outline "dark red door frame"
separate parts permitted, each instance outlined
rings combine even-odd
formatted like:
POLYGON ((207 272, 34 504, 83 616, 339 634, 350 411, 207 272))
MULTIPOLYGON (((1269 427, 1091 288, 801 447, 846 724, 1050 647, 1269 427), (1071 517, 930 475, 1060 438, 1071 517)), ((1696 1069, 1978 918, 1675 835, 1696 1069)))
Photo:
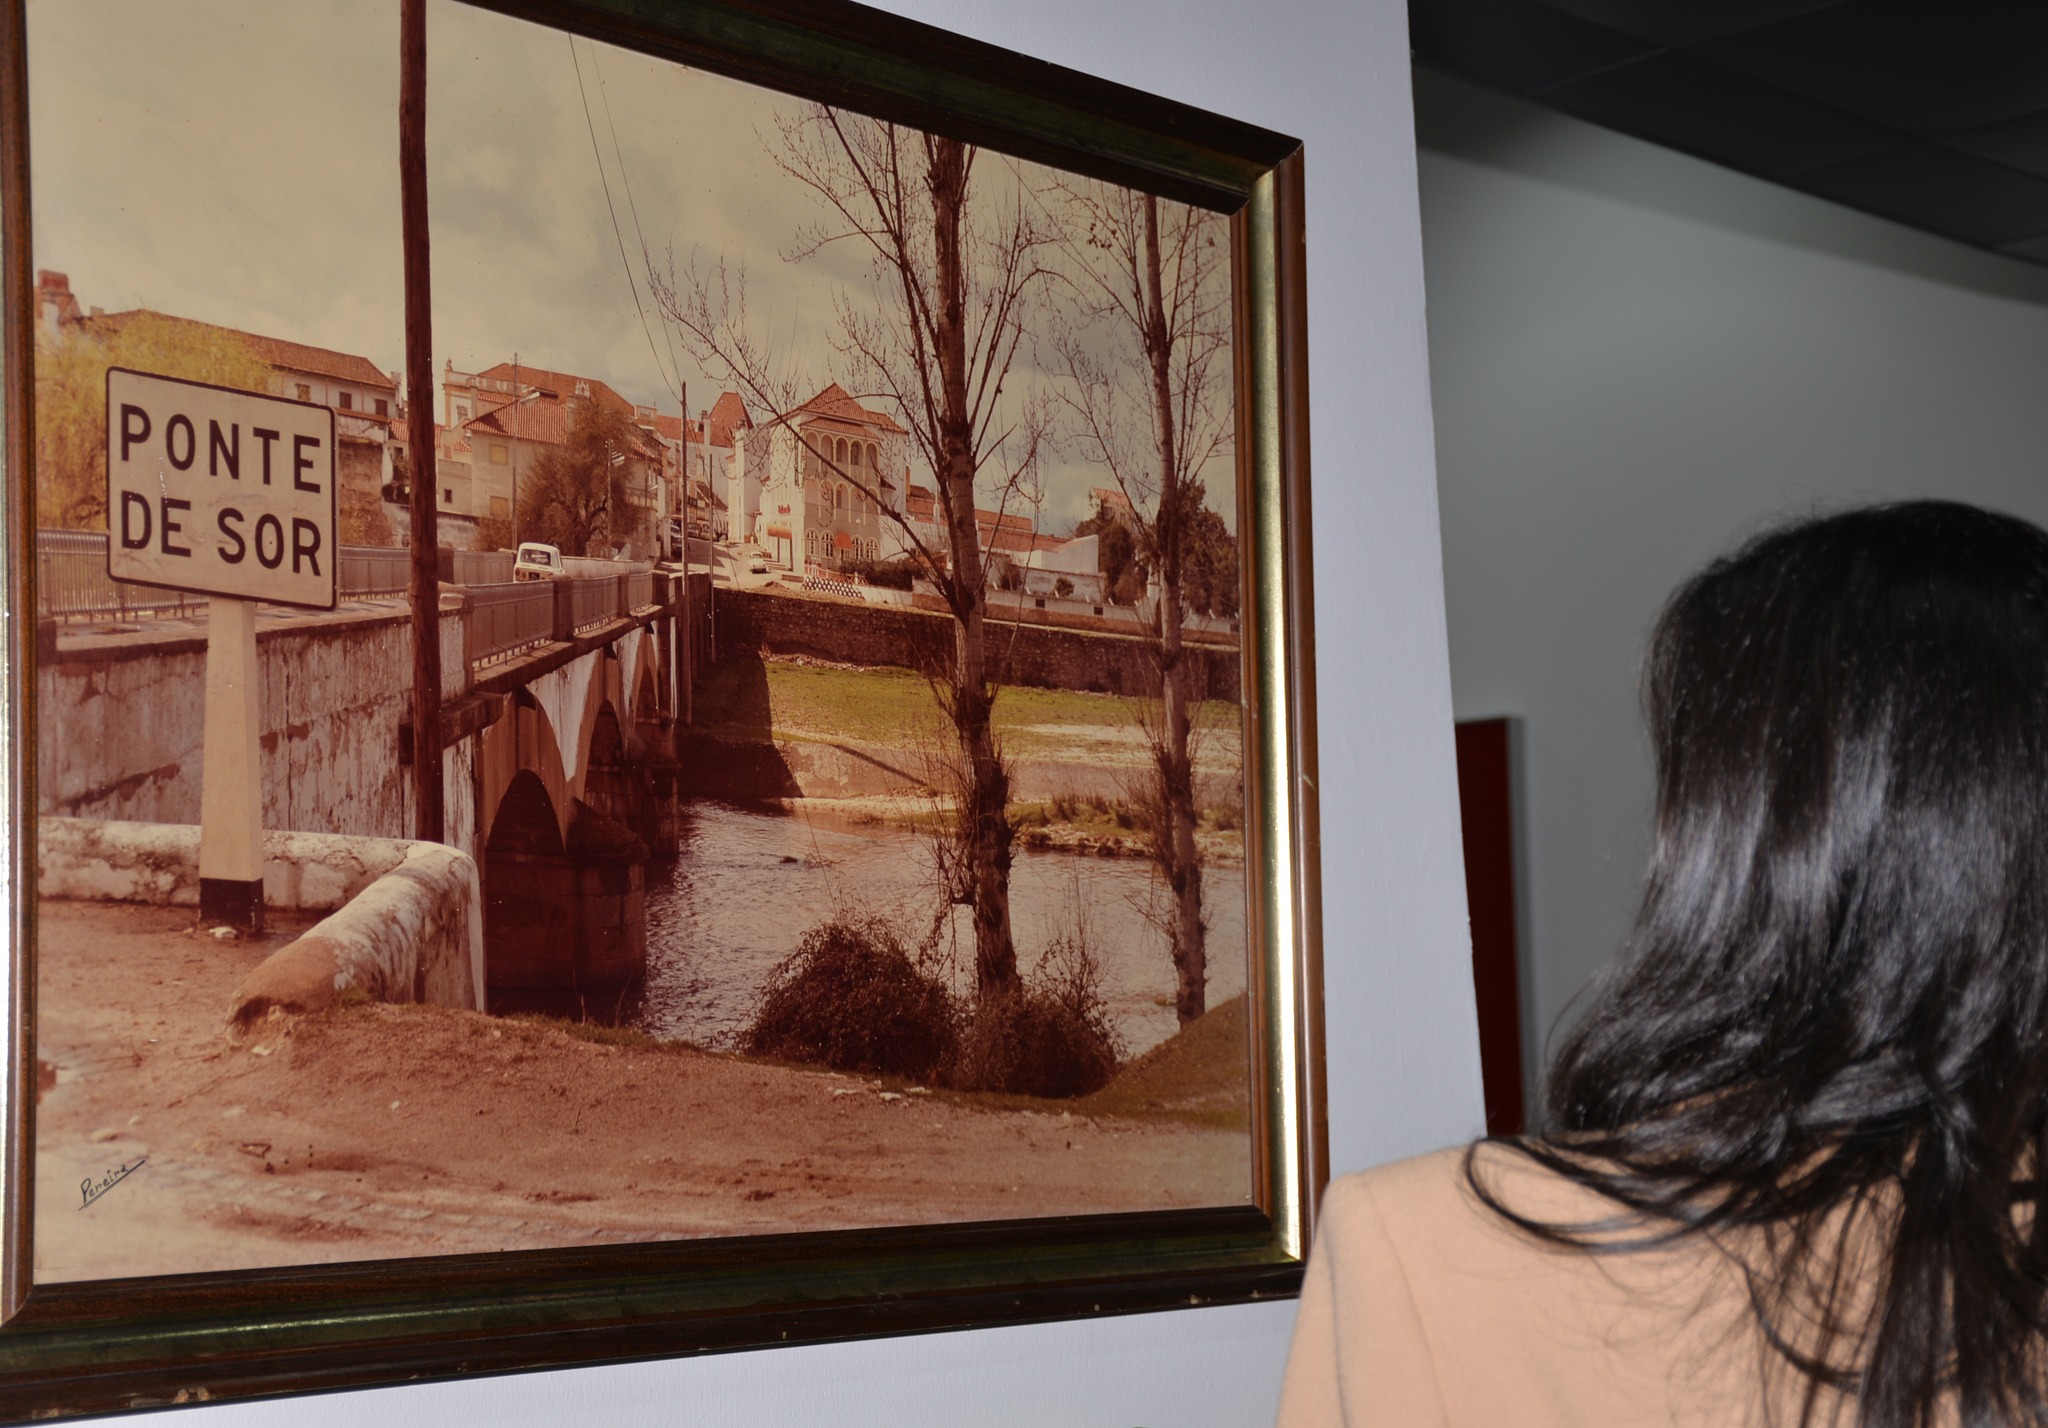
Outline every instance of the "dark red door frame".
POLYGON ((1520 720, 1501 717, 1457 722, 1455 732, 1464 858, 1487 1131, 1494 1135, 1518 1134, 1526 1127, 1518 905, 1520 885, 1518 873, 1520 741, 1520 720))

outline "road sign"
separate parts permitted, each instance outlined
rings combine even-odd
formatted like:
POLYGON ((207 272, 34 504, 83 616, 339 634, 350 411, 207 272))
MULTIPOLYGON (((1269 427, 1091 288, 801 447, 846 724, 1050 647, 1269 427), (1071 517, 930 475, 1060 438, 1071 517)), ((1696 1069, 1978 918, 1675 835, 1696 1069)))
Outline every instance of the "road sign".
POLYGON ((108 573, 116 580, 277 604, 332 609, 336 600, 336 445, 334 412, 324 406, 114 368, 107 372, 108 573))

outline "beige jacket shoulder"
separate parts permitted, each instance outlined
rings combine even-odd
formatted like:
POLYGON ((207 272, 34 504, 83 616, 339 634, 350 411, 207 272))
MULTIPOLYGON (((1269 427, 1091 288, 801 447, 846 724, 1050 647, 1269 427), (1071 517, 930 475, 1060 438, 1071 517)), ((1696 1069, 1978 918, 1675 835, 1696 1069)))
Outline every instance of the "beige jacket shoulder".
MULTIPOLYGON (((1470 1193, 1460 1147, 1337 1180, 1326 1193, 1284 1381, 1279 1421, 1284 1428, 1553 1428, 1797 1423, 1797 1395, 1781 1362, 1760 1344, 1737 1271, 1710 1246, 1604 1256, 1548 1246, 1504 1222, 1470 1193)), ((1595 1223, 1614 1214, 1610 1202, 1499 1147, 1480 1147, 1482 1177, 1518 1212, 1550 1223, 1595 1223)))

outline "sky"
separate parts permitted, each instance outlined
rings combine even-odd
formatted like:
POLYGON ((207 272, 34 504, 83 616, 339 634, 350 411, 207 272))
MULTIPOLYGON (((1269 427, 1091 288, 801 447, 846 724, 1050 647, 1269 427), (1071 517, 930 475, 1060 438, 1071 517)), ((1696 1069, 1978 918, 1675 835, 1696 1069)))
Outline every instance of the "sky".
MULTIPOLYGON (((140 306, 365 356, 386 372, 404 366, 398 172, 397 0, 28 0, 34 264, 67 273, 78 301, 112 311, 140 306)), ((428 7, 428 148, 435 367, 472 371, 508 360, 604 380, 630 399, 674 414, 685 383, 692 413, 709 406, 726 383, 698 365, 664 322, 648 289, 646 268, 745 261, 750 317, 810 387, 848 375, 833 347, 835 300, 871 308, 869 265, 850 243, 795 264, 784 257, 822 212, 809 192, 774 168, 767 145, 793 102, 768 91, 444 0, 428 7)), ((1070 441, 1044 470, 1041 529, 1061 531, 1089 512, 1088 489, 1111 483, 1070 441)), ((1228 453, 1209 469, 1209 503, 1235 528, 1228 453)), ((1007 391, 1014 404, 1056 380, 1027 353, 1007 391)), ((984 154, 976 182, 1008 184, 1019 168, 984 154)))

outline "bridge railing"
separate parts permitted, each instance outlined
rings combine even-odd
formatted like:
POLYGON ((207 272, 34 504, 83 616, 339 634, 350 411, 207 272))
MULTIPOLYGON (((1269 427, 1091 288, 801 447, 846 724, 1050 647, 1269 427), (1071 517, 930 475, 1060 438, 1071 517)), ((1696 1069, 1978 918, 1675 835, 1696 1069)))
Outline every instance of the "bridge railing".
POLYGON ((405 594, 410 586, 410 551, 398 548, 360 547, 341 546, 337 554, 336 567, 338 594, 345 598, 353 596, 405 594))
POLYGON ((514 553, 505 551, 473 551, 451 550, 446 553, 449 559, 443 577, 452 583, 467 586, 480 586, 511 582, 514 578, 514 553))
POLYGON ((468 600, 466 646, 472 667, 507 657, 553 638, 554 594, 551 582, 504 582, 470 586, 465 593, 468 600))
MULTIPOLYGON (((107 532, 41 529, 36 532, 38 616, 64 618, 175 614, 205 609, 207 596, 117 582, 107 574, 107 532)), ((342 546, 336 556, 337 593, 343 599, 405 594, 409 584, 408 552, 402 549, 342 546)))
POLYGON ((622 593, 621 600, 622 605, 621 614, 628 614, 654 604, 654 589, 653 574, 651 570, 637 570, 621 576, 622 593))
POLYGON ((620 614, 620 577, 613 575, 571 577, 572 592, 571 605, 573 629, 580 631, 615 618, 620 614))
POLYGON ((175 613, 205 608, 207 597, 113 581, 107 573, 107 533, 44 529, 36 532, 37 591, 39 616, 115 616, 175 613))

